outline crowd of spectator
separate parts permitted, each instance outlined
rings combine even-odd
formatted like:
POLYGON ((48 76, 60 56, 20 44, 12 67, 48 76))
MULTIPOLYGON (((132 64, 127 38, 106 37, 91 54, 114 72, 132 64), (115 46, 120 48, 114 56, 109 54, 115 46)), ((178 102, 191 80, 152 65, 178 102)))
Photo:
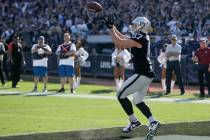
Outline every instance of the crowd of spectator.
POLYGON ((210 32, 210 1, 206 0, 148 0, 150 1, 144 0, 97 0, 103 7, 103 12, 97 13, 88 12, 85 6, 91 0, 49 0, 23 1, 25 0, 14 1, 0 0, 0 32, 5 39, 9 38, 12 33, 16 32, 20 33, 24 41, 22 45, 31 46, 39 35, 44 35, 54 51, 59 43, 60 44, 63 38, 63 33, 67 31, 71 32, 73 39, 79 36, 86 38, 87 35, 94 34, 107 34, 107 29, 101 19, 104 15, 113 14, 118 29, 124 33, 129 33, 129 25, 133 18, 137 16, 147 16, 150 21, 151 21, 152 25, 151 35, 169 35, 174 34, 178 36, 188 36, 192 37, 209 36, 210 32))

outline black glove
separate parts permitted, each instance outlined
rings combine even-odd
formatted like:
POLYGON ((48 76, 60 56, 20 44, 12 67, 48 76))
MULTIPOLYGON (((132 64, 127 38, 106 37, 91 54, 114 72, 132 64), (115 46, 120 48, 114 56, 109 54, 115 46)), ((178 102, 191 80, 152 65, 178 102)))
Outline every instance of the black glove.
POLYGON ((114 23, 113 20, 112 16, 104 16, 104 21, 107 27, 107 28, 111 29, 112 28, 114 23))

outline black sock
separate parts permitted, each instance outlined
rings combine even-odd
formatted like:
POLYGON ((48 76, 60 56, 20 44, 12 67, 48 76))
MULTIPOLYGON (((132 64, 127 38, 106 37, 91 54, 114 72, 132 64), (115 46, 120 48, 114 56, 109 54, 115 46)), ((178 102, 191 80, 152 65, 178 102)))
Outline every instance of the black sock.
POLYGON ((144 115, 145 116, 148 118, 152 116, 152 114, 149 107, 143 102, 140 103, 136 105, 137 107, 144 115))
POLYGON ((133 109, 132 104, 128 98, 123 98, 125 99, 118 99, 125 112, 128 114, 126 115, 132 115, 133 113, 133 109))

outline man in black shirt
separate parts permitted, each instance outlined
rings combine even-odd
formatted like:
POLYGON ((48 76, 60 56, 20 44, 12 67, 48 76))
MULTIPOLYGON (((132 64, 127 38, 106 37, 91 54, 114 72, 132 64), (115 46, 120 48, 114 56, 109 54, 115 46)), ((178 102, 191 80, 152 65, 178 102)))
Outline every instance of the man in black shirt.
POLYGON ((127 97, 128 95, 133 94, 133 101, 134 103, 141 112, 148 118, 149 122, 149 131, 148 135, 150 136, 154 136, 158 127, 159 127, 159 123, 153 116, 151 112, 149 107, 147 106, 143 100, 147 93, 148 88, 150 84, 155 76, 154 74, 149 56, 150 50, 150 42, 149 37, 147 34, 148 29, 149 31, 150 25, 150 21, 145 17, 139 17, 135 18, 132 22, 131 29, 131 37, 126 36, 120 33, 114 25, 111 17, 105 17, 104 20, 106 24, 106 25, 110 30, 110 34, 112 38, 115 45, 115 46, 119 46, 123 48, 131 48, 131 52, 133 56, 134 74, 125 81, 122 86, 117 93, 117 97, 122 107, 128 116, 130 123, 130 124, 121 131, 125 132, 129 132, 136 128, 140 126, 141 124, 135 116, 133 110, 132 104, 128 98, 127 97))
POLYGON ((22 46, 20 43, 21 43, 20 38, 18 35, 14 35, 13 37, 13 41, 9 43, 8 48, 9 59, 11 62, 11 76, 12 84, 12 88, 17 88, 17 85, 20 79, 20 76, 22 65, 23 64, 25 63, 24 58, 22 46))

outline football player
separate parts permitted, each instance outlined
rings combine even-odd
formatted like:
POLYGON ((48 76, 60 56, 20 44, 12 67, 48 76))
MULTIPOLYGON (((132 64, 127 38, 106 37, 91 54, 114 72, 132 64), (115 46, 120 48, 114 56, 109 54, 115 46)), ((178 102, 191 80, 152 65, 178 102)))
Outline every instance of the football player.
POLYGON ((149 57, 150 43, 149 37, 147 33, 151 26, 150 21, 145 17, 137 17, 132 21, 131 30, 131 36, 129 37, 122 34, 117 29, 114 25, 112 17, 106 16, 104 18, 106 25, 109 29, 109 32, 112 38, 115 45, 124 48, 131 48, 131 54, 134 56, 132 57, 134 68, 134 74, 125 81, 117 93, 117 97, 122 107, 128 116, 129 121, 130 121, 129 125, 122 129, 123 132, 129 132, 141 125, 140 121, 135 117, 131 101, 127 98, 129 94, 133 94, 133 102, 137 107, 146 117, 149 121, 149 131, 148 135, 155 135, 156 131, 160 124, 153 116, 151 112, 149 107, 147 106, 143 100, 146 94, 147 94, 147 90, 150 84, 155 76, 153 71, 151 62, 149 57))

